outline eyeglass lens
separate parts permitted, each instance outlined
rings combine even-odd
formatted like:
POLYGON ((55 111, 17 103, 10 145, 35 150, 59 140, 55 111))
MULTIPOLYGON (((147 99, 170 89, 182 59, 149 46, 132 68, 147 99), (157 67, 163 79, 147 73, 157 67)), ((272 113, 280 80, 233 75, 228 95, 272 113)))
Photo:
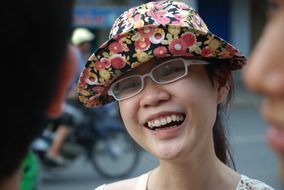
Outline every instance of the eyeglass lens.
MULTIPOLYGON (((158 65, 151 70, 150 75, 154 82, 158 84, 166 84, 174 81, 177 80, 182 77, 186 74, 186 68, 187 68, 184 63, 183 59, 174 59, 158 65)), ((147 74, 143 75, 133 75, 122 79, 112 84, 111 89, 110 87, 111 93, 117 100, 125 99, 133 96, 139 93, 143 88, 143 79, 147 74)))

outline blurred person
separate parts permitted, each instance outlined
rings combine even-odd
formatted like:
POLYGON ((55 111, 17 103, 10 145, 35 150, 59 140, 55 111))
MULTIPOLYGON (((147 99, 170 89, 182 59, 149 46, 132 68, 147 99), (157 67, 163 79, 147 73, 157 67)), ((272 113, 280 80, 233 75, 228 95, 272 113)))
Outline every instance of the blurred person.
POLYGON ((258 190, 269 190, 273 188, 260 181, 238 173, 231 168, 233 164, 230 155, 227 138, 224 129, 223 118, 229 105, 233 89, 232 71, 240 69, 246 63, 246 59, 235 47, 209 31, 206 25, 196 11, 187 4, 172 0, 165 0, 161 1, 154 1, 131 8, 123 13, 114 23, 110 33, 110 39, 101 46, 89 59, 83 71, 78 84, 79 99, 87 107, 99 107, 116 100, 125 126, 131 137, 144 149, 159 159, 159 166, 137 177, 100 186, 96 190, 144 190, 148 189, 163 190, 214 189, 239 190, 247 189, 258 190))
POLYGON ((79 27, 81 28, 75 28, 72 35, 71 40, 71 42, 74 46, 74 51, 76 51, 76 56, 78 60, 79 64, 78 65, 78 78, 75 78, 76 85, 79 77, 80 71, 84 68, 86 61, 90 55, 91 53, 91 47, 92 43, 95 38, 95 36, 91 31, 86 28, 85 28, 79 27))
POLYGON ((268 9, 267 13, 268 17, 268 21, 260 38, 249 59, 248 64, 243 73, 246 84, 249 89, 264 96, 264 98, 261 111, 264 118, 267 122, 268 126, 266 135, 268 143, 277 154, 280 162, 280 179, 284 185, 284 0, 270 0, 268 3, 268 9))
POLYGON ((60 114, 67 87, 75 71, 76 65, 75 57, 68 47, 69 40, 71 36, 72 26, 72 13, 73 1, 57 0, 46 0, 38 1, 17 0, 13 1, 3 1, 1 4, 1 37, 2 35, 1 43, 2 47, 1 52, 1 57, 4 61, 2 67, 2 82, 3 100, 1 105, 2 111, 2 125, 6 129, 1 132, 0 143, 1 154, 0 159, 0 190, 18 190, 22 177, 22 168, 24 160, 28 154, 29 148, 31 143, 38 134, 42 131, 46 117, 56 117, 60 114))
MULTIPOLYGON (((90 56, 91 44, 95 37, 95 36, 92 32, 85 28, 76 28, 73 32, 71 37, 72 49, 74 53, 79 64, 77 64, 78 66, 76 73, 74 77, 74 82, 70 84, 68 95, 66 98, 66 102, 76 107, 80 106, 77 95, 76 90, 77 81, 78 81, 80 73, 84 66, 88 56, 90 56)), ((47 153, 47 158, 52 164, 59 165, 64 165, 66 162, 60 154, 61 149, 66 139, 68 138, 74 127, 74 120, 72 114, 63 112, 61 116, 54 121, 60 123, 56 130, 55 136, 49 149, 47 153)))

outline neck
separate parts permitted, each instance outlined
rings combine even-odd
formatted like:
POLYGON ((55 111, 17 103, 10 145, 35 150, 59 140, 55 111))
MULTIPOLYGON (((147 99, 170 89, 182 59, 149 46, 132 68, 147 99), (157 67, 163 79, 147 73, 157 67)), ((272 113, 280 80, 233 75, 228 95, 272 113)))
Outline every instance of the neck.
POLYGON ((238 174, 220 161, 215 155, 214 150, 205 154, 199 154, 203 156, 194 156, 188 157, 182 160, 164 160, 160 161, 160 166, 151 172, 148 184, 148 190, 162 190, 160 189, 176 190, 203 189, 201 190, 226 189, 234 189, 236 186, 240 178, 239 174, 238 174))

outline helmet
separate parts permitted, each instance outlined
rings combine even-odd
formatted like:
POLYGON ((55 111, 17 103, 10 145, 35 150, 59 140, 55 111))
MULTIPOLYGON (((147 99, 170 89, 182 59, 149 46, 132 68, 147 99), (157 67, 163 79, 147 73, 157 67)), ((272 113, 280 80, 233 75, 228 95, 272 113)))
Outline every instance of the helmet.
POLYGON ((72 35, 72 36, 71 40, 73 44, 77 46, 78 45, 84 42, 92 41, 95 37, 95 35, 87 29, 85 28, 79 28, 75 29, 72 35))

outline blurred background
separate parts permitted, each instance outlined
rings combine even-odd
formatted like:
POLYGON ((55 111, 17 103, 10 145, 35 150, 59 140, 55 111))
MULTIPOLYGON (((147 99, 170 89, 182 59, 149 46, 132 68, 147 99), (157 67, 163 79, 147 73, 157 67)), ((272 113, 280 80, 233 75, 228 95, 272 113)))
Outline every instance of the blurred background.
MULTIPOLYGON (((227 131, 231 144, 232 151, 236 166, 236 170, 253 178, 259 179, 267 183, 276 189, 283 189, 278 178, 277 159, 265 142, 265 136, 266 124, 261 117, 259 113, 259 108, 261 97, 250 93, 244 86, 240 72, 235 72, 235 95, 228 123, 227 131)), ((266 19, 265 14, 265 0, 260 0, 182 0, 196 9, 207 24, 210 30, 237 47, 248 57, 252 49, 255 45, 262 31, 266 19)), ((78 27, 83 27, 89 29, 95 36, 95 40, 92 41, 91 46, 92 51, 95 51, 98 46, 108 39, 108 35, 113 22, 121 13, 131 7, 148 1, 138 0, 77 0, 74 10, 74 29, 78 27)), ((51 172, 43 169, 41 171, 39 184, 41 190, 51 190, 58 189, 62 190, 89 189, 93 189, 100 184, 116 181, 119 178, 113 177, 108 177, 99 172, 86 158, 82 156, 77 159, 68 167, 51 172)), ((144 172, 154 167, 159 163, 150 155, 139 149, 139 159, 136 160, 135 165, 125 177, 118 177, 121 179, 139 175, 144 172)), ((106 158, 99 162, 105 168, 110 167, 111 169, 116 170, 106 158)), ((125 161, 120 163, 121 167, 129 162, 126 157, 125 161)))

